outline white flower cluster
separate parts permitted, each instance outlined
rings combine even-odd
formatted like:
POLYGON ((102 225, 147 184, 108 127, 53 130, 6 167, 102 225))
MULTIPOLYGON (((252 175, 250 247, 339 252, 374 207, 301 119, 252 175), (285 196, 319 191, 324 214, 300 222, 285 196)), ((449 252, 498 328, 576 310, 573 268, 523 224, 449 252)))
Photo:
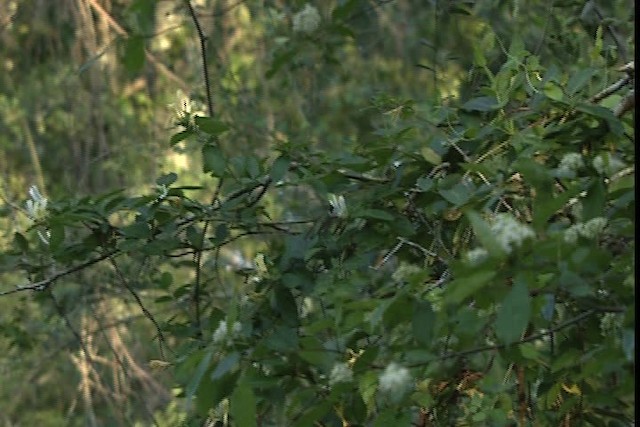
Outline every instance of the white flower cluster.
POLYGON ((329 194, 328 199, 330 206, 330 215, 334 217, 342 218, 346 218, 348 214, 348 211, 344 197, 341 195, 337 196, 334 194, 329 194))
POLYGON ((484 261, 488 257, 488 253, 486 249, 479 247, 471 250, 466 253, 466 260, 469 264, 473 265, 477 265, 484 261))
POLYGON ((226 340, 229 339, 229 340, 240 333, 242 329, 241 323, 236 321, 232 326, 231 331, 229 332, 226 320, 220 320, 218 327, 212 335, 212 339, 214 343, 222 343, 226 340))
MULTIPOLYGON (((31 199, 27 200, 26 205, 27 215, 31 221, 35 222, 44 218, 45 216, 48 202, 47 198, 42 195, 36 185, 34 185, 29 188, 28 192, 31 199)), ((37 230, 38 237, 46 246, 49 242, 50 236, 50 230, 41 231, 43 230, 37 230)))
POLYGON ((349 382, 353 380, 353 372, 347 363, 338 363, 333 366, 329 379, 329 384, 333 385, 338 383, 349 382))
POLYGON ((594 168, 600 175, 610 176, 614 174, 626 166, 617 156, 611 155, 607 153, 597 155, 593 160, 592 164, 594 168))
POLYGON ((568 153, 563 156, 557 169, 558 177, 574 178, 576 176, 576 172, 581 168, 584 167, 584 162, 582 156, 578 153, 568 153))
POLYGON ((302 302, 300 312, 300 316, 301 318, 305 318, 307 317, 316 310, 316 305, 314 301, 314 300, 307 296, 305 297, 304 297, 302 302))
POLYGON ((396 269, 392 275, 392 279, 397 282, 400 283, 407 281, 410 277, 414 275, 419 274, 422 270, 421 268, 413 264, 401 263, 399 267, 396 269))
POLYGON ((597 217, 588 221, 575 224, 564 231, 564 240, 568 243, 573 243, 577 242, 579 236, 589 239, 593 239, 600 235, 607 225, 607 219, 603 217, 597 217))
POLYGON ((601 335, 606 336, 618 331, 622 327, 623 319, 622 315, 618 313, 614 313, 608 312, 603 315, 600 322, 601 335))
POLYGON ((26 205, 27 214, 31 220, 35 221, 42 218, 45 214, 48 202, 47 198, 42 195, 36 185, 34 185, 29 188, 28 192, 31 199, 27 200, 26 205))
POLYGON ((412 379, 408 369, 392 361, 385 369, 379 379, 379 387, 380 391, 388 394, 394 397, 399 397, 406 392, 411 384, 412 379))
POLYGON ((317 8, 307 3, 303 9, 293 16, 293 31, 303 33, 310 33, 316 30, 320 24, 321 18, 317 8))
POLYGON ((510 253, 514 247, 520 246, 524 240, 535 237, 535 233, 528 225, 521 223, 508 213, 502 213, 495 216, 491 229, 502 248, 505 252, 510 253))

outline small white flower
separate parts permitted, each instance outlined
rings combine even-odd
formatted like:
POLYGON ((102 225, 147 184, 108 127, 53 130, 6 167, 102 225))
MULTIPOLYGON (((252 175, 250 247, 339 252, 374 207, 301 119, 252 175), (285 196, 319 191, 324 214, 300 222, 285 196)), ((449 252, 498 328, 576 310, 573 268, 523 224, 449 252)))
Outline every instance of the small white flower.
POLYGON ((329 194, 328 199, 330 206, 330 215, 334 217, 342 218, 346 218, 348 213, 346 203, 344 198, 342 195, 338 196, 334 194, 329 194))
POLYGON ((605 228, 607 224, 607 219, 603 217, 596 217, 584 223, 580 231, 582 236, 588 239, 592 239, 595 238, 602 233, 605 228))
POLYGON ((399 397, 407 391, 410 385, 412 379, 408 369, 392 361, 385 369, 379 379, 379 387, 380 391, 395 397, 399 397))
POLYGON ((487 258, 488 252, 483 248, 479 247, 471 250, 466 253, 466 259, 469 264, 474 265, 480 264, 482 262, 487 258))
POLYGON ((575 224, 570 227, 564 231, 564 238, 565 242, 572 244, 577 242, 579 235, 581 234, 580 231, 582 227, 582 224, 578 223, 580 224, 575 224))
POLYGON ((265 259, 265 255, 261 253, 259 253, 255 256, 254 261, 254 263, 259 276, 263 277, 267 275, 268 271, 267 266, 265 259))
POLYGON ((571 214, 578 220, 582 218, 583 206, 583 204, 579 201, 576 199, 574 199, 569 201, 571 202, 569 203, 573 202, 573 204, 571 204, 571 214))
POLYGON ((314 300, 309 297, 304 297, 302 303, 300 313, 301 318, 305 318, 315 311, 316 307, 314 300))
POLYGON ((31 199, 26 201, 26 208, 28 216, 31 220, 35 221, 43 217, 45 213, 47 207, 48 201, 38 190, 37 186, 34 185, 29 188, 28 192, 31 199))
POLYGON ((218 327, 213 334, 212 338, 214 343, 219 343, 223 342, 226 339, 228 331, 227 324, 226 320, 221 320, 219 323, 218 327))
POLYGON ((600 323, 601 335, 605 336, 609 335, 615 332, 621 328, 623 319, 621 315, 617 313, 607 312, 609 313, 605 313, 601 319, 600 323))
POLYGON ((307 3, 303 9, 293 16, 293 31, 296 32, 306 33, 310 33, 316 30, 320 23, 321 18, 319 13, 317 9, 313 6, 307 3))
POLYGON ((397 282, 400 283, 407 281, 409 277, 421 273, 423 270, 419 267, 413 264, 401 263, 399 267, 396 269, 392 275, 392 279, 397 282))
POLYGON ((353 380, 353 373, 351 369, 347 363, 338 363, 333 366, 331 373, 330 372, 329 384, 332 385, 343 382, 349 382, 353 380))
POLYGON ((564 239, 566 243, 576 243, 579 236, 581 236, 587 239, 593 239, 599 236, 604 230, 607 224, 607 219, 603 217, 596 217, 586 222, 574 224, 564 231, 564 239))
POLYGON ((535 237, 535 233, 528 225, 520 223, 511 214, 503 213, 496 215, 491 228, 494 233, 496 238, 505 252, 510 253, 514 247, 520 246, 524 240, 535 237))
POLYGON ((568 153, 563 156, 557 169, 558 174, 562 177, 566 177, 571 178, 575 177, 576 173, 580 168, 584 167, 584 162, 582 156, 578 153, 568 153))
POLYGON ((156 191, 158 195, 155 201, 159 201, 165 199, 168 194, 169 190, 167 186, 163 184, 164 185, 157 185, 156 187, 156 191))
POLYGON ((592 164, 594 168, 600 175, 610 176, 614 174, 626 166, 617 156, 606 153, 597 155, 593 160, 592 164))

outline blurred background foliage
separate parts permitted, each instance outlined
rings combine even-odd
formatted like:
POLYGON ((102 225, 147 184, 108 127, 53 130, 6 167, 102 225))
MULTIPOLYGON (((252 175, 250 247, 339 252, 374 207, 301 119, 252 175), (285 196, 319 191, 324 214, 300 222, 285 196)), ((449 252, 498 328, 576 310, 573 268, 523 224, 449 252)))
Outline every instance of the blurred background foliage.
MULTIPOLYGON (((421 153, 426 145, 436 151, 443 132, 420 118, 446 117, 450 108, 484 95, 492 97, 511 87, 520 87, 508 96, 513 101, 524 100, 526 83, 513 85, 518 70, 537 85, 543 79, 565 85, 577 74, 586 76, 576 96, 596 93, 619 78, 612 70, 633 59, 634 4, 629 0, 604 1, 332 0, 313 2, 323 18, 317 31, 309 34, 292 31, 292 17, 308 3, 300 0, 192 0, 206 39, 214 118, 230 125, 230 131, 218 137, 221 145, 229 154, 275 159, 281 151, 306 161, 316 153, 345 159, 388 134, 396 137, 404 124, 415 128, 405 151, 421 153), (510 65, 514 71, 504 82, 489 82, 488 74, 496 75, 513 56, 512 40, 519 40, 531 55, 510 65)), ((205 203, 217 182, 201 173, 200 144, 192 139, 170 145, 178 111, 209 114, 197 34, 184 2, 175 0, 1 0, 0 11, 0 246, 11 245, 15 233, 29 226, 23 209, 29 186, 36 185, 52 201, 122 189, 128 194, 154 194, 156 177, 176 171, 179 185, 203 186, 191 196, 205 203)), ((121 272, 107 266, 80 272, 56 289, 55 304, 39 294, 0 297, 0 422, 8 426, 151 425, 152 413, 158 425, 180 425, 185 414, 174 398, 176 378, 160 364, 147 363, 159 358, 156 332, 133 299, 113 284, 115 275, 129 276, 155 316, 169 323, 179 317, 173 308, 154 303, 159 282, 165 289, 190 277, 188 261, 140 263, 133 258, 120 265, 121 272), (90 352, 98 363, 88 364, 83 356, 90 352)), ((291 189, 265 195, 265 207, 273 217, 295 219, 324 204, 310 205, 291 189)), ((265 246, 258 241, 237 244, 221 252, 229 282, 242 287, 243 277, 237 274, 265 246)), ((471 109, 446 126, 479 133, 485 119, 471 109)), ((10 271, 2 276, 2 290, 20 283, 24 277, 10 271)), ((455 164, 453 150, 435 153, 455 164)), ((620 96, 605 100, 613 107, 620 96)), ((186 304, 174 293, 176 306, 186 304)))

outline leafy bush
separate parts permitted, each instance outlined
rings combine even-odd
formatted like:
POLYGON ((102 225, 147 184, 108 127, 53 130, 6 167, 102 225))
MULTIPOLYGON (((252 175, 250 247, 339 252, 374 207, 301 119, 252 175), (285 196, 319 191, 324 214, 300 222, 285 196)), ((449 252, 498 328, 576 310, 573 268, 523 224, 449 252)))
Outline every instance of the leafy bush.
MULTIPOLYGON (((466 425, 563 424, 623 425, 632 419, 634 390, 634 129, 622 96, 610 103, 615 91, 633 79, 633 73, 594 61, 601 57, 602 33, 599 29, 590 59, 581 57, 566 70, 549 65, 516 34, 498 59, 487 60, 481 41, 474 40, 473 85, 468 98, 434 102, 379 93, 360 105, 371 131, 357 139, 335 135, 336 148, 313 144, 295 134, 257 152, 234 151, 234 139, 242 135, 242 125, 213 114, 195 113, 185 105, 178 112, 170 144, 200 149, 203 173, 212 185, 178 185, 177 173, 160 175, 153 193, 135 197, 121 191, 96 196, 45 201, 34 189, 29 206, 32 224, 28 231, 15 233, 13 244, 0 258, 0 269, 23 271, 29 282, 3 293, 29 292, 50 297, 55 307, 70 305, 59 283, 88 268, 122 287, 132 296, 157 333, 159 354, 152 367, 172 370, 192 426, 206 420, 231 420, 233 425, 466 425), (610 92, 592 93, 592 87, 610 88, 610 92), (171 313, 157 319, 154 310, 171 313)), ((352 31, 345 19, 358 2, 346 1, 323 23, 308 5, 293 20, 305 36, 275 56, 268 75, 274 78, 284 69, 325 48, 327 59, 342 47, 341 35, 352 31)))

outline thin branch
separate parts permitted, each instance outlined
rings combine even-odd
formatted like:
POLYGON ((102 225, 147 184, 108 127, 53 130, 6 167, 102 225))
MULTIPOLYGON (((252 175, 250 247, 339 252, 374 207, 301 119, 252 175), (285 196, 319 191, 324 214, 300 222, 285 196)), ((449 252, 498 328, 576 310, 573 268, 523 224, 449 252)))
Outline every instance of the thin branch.
POLYGON ((136 303, 141 309, 147 319, 149 319, 155 327, 158 338, 160 342, 159 349, 161 358, 166 361, 163 346, 170 350, 160 327, 156 320, 143 303, 140 297, 135 290, 131 287, 126 278, 120 269, 114 258, 109 257, 109 260, 122 284, 133 297, 135 299, 136 303))
POLYGON ((207 101, 209 116, 213 117, 214 113, 208 69, 207 58, 206 46, 207 38, 204 34, 199 21, 193 8, 189 0, 184 0, 184 1, 188 8, 193 21, 197 31, 200 42, 202 62, 207 101))
POLYGON ((631 90, 620 102, 614 109, 614 115, 617 117, 621 117, 628 111, 629 111, 635 107, 635 90, 631 90))
POLYGON ((630 82, 630 78, 628 74, 616 82, 604 89, 600 92, 590 98, 589 101, 593 103, 597 103, 613 94, 630 82))
POLYGON ((198 13, 198 16, 211 17, 219 17, 223 16, 242 4, 243 3, 247 1, 245 0, 239 0, 236 2, 226 7, 219 11, 207 14, 203 13, 198 13))
POLYGON ((12 290, 0 292, 0 296, 3 296, 23 291, 31 290, 32 291, 41 291, 45 290, 54 283, 57 279, 79 271, 113 256, 119 253, 119 250, 112 250, 96 258, 92 259, 68 269, 57 273, 46 279, 25 285, 21 285, 12 290))
MULTIPOLYGON (((158 60, 156 57, 145 48, 145 58, 159 70, 163 74, 175 82, 186 92, 188 92, 188 85, 179 77, 158 60)), ((96 13, 102 17, 115 32, 124 37, 128 37, 127 31, 121 26, 118 23, 96 0, 88 0, 90 5, 91 5, 96 13)))
MULTIPOLYGON (((618 49, 620 59, 624 62, 628 62, 628 56, 626 46, 625 46, 616 30, 611 24, 607 24, 605 27, 610 34, 615 44, 618 49)), ((593 9, 601 23, 605 21, 605 17, 595 1, 592 2, 594 9, 593 9)))
MULTIPOLYGON (((594 309, 591 309, 548 330, 537 334, 531 335, 511 345, 518 345, 537 340, 554 334, 559 331, 577 323, 592 315, 598 311, 594 309)), ((443 360, 463 357, 473 354, 489 351, 493 351, 503 349, 509 346, 503 344, 486 346, 458 352, 450 352, 436 358, 436 360, 443 360)), ((428 362, 422 362, 411 365, 408 367, 420 367, 425 365, 425 363, 430 363, 434 361, 432 359, 428 362)))

